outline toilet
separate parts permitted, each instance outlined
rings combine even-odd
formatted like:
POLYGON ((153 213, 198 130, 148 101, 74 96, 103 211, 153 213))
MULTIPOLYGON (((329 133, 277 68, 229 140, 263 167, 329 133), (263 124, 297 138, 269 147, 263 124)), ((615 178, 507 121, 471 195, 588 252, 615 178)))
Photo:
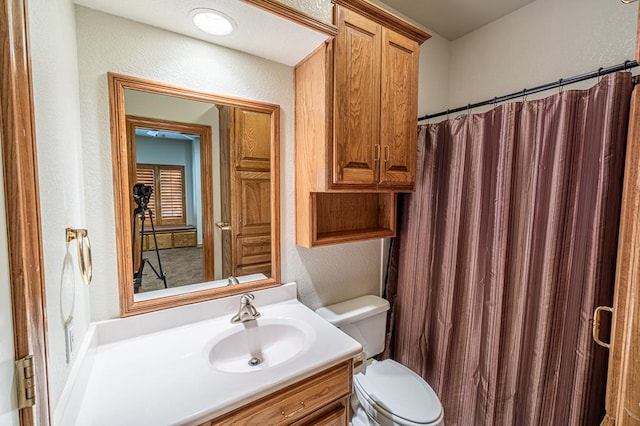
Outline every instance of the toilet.
POLYGON ((376 361, 371 358, 383 351, 386 328, 386 314, 389 308, 389 301, 373 295, 369 295, 317 309, 316 313, 359 342, 367 359, 362 372, 354 372, 354 394, 352 398, 352 412, 351 425, 356 426, 389 426, 393 425, 412 426, 432 426, 443 425, 443 409, 438 397, 428 383, 408 368, 392 360, 376 361))

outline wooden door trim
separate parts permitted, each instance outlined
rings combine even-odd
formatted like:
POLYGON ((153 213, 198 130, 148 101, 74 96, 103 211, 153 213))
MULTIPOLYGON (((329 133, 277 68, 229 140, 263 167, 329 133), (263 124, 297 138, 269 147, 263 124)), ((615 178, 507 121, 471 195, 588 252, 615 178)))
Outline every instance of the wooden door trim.
MULTIPOLYGON (((212 177, 213 173, 212 154, 212 126, 152 118, 127 115, 126 120, 127 138, 128 143, 127 150, 129 154, 129 183, 127 191, 131 188, 135 179, 135 166, 136 160, 135 135, 135 127, 146 127, 168 131, 198 135, 200 139, 200 168, 202 211, 203 257, 203 268, 205 281, 214 281, 214 259, 213 188, 212 177)), ((183 203, 186 212, 186 206, 183 199, 183 203)))
POLYGON ((45 289, 37 166, 34 112, 28 34, 27 0, 0 0, 0 35, 0 59, 2 66, 0 81, 0 108, 1 136, 9 260, 9 269, 16 359, 32 354, 36 377, 35 384, 36 405, 32 408, 19 410, 20 425, 50 425, 47 355, 45 289))
MULTIPOLYGON (((637 308, 640 296, 640 150, 638 139, 640 132, 640 86, 636 86, 632 94, 627 143, 620 222, 613 307, 613 318, 609 359, 605 405, 606 413, 601 425, 628 424, 630 414, 624 409, 630 385, 628 381, 631 374, 639 374, 630 370, 630 357, 639 355, 632 352, 630 346, 632 333, 637 333, 640 326, 640 312, 637 308)), ((635 59, 640 61, 640 12, 639 10, 636 42, 635 59)), ((636 369, 638 364, 637 359, 634 364, 636 369)), ((637 395, 638 390, 634 389, 637 395)))

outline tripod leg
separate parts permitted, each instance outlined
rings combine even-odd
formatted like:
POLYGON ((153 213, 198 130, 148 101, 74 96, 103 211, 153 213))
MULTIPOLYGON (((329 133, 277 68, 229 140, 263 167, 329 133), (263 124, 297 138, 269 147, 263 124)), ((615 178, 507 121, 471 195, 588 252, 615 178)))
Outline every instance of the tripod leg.
MULTIPOLYGON (((140 256, 139 258, 138 269, 134 272, 133 276, 134 294, 139 292, 142 282, 142 276, 144 265, 142 257, 144 230, 144 216, 141 216, 138 208, 135 208, 132 220, 132 266, 135 267, 136 255, 136 246, 139 247, 140 256), (140 217, 142 227, 139 239, 136 229, 138 217, 140 217)), ((143 210, 141 214, 145 214, 143 210)))
POLYGON ((156 272, 154 268, 152 267, 158 278, 162 280, 165 288, 168 288, 166 280, 166 274, 163 270, 160 257, 157 241, 155 229, 153 221, 153 213, 149 209, 149 215, 151 227, 155 245, 155 249, 160 273, 156 272))

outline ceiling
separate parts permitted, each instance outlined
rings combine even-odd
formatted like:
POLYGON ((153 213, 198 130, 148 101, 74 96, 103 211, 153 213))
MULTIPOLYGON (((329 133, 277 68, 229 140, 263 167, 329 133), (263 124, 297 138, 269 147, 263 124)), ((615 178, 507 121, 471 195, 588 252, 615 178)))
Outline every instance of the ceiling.
MULTIPOLYGON (((72 0, 76 4, 135 21, 248 53, 290 66, 294 66, 325 40, 327 36, 260 9, 238 0, 72 0), (190 12, 198 8, 212 8, 231 16, 236 21, 237 29, 230 36, 211 36, 199 30, 192 24, 190 12)), ((418 23, 448 39, 453 40, 528 4, 535 0, 371 0, 385 4, 418 23)))
POLYGON ((260 9, 238 0, 83 0, 72 0, 76 4, 117 16, 234 49, 290 66, 294 66, 325 40, 327 36, 260 9), (192 24, 190 12, 198 8, 211 8, 224 13, 235 20, 238 28, 232 34, 225 36, 212 36, 201 31, 192 24))
POLYGON ((510 13, 534 1, 535 0, 379 0, 427 28, 452 41, 510 13))

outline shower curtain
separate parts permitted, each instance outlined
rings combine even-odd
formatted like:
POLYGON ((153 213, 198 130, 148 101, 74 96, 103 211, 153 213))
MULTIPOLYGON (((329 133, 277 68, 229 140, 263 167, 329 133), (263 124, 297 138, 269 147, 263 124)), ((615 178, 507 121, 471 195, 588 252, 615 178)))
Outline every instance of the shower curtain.
POLYGON ((421 375, 435 390, 443 404, 446 424, 464 426, 499 425, 598 425, 602 417, 608 351, 592 342, 591 317, 595 305, 611 306, 628 113, 633 82, 629 72, 609 75, 589 90, 568 90, 541 100, 504 104, 488 112, 419 127, 417 191, 401 198, 398 235, 392 246, 386 295, 392 304, 386 356, 397 360, 421 375))

